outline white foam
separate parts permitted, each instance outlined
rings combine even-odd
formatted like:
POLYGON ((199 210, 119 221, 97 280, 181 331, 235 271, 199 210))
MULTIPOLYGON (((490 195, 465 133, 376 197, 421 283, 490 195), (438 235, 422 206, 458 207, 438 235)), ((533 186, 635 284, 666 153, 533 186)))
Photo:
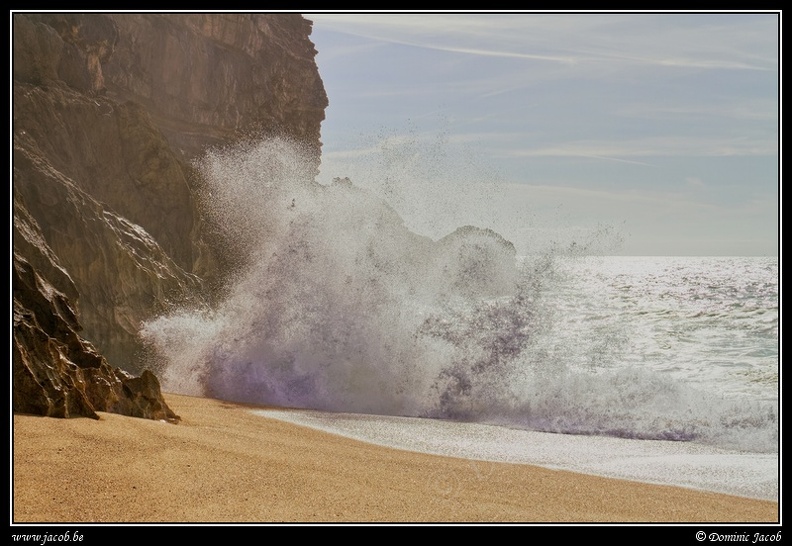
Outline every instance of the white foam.
POLYGON ((477 460, 529 464, 550 468, 656 484, 672 485, 745 497, 779 501, 779 461, 777 453, 752 453, 722 449, 697 443, 657 440, 637 440, 600 436, 557 434, 513 429, 500 426, 430 419, 299 410, 254 410, 255 414, 296 424, 383 446, 418 452, 477 460))

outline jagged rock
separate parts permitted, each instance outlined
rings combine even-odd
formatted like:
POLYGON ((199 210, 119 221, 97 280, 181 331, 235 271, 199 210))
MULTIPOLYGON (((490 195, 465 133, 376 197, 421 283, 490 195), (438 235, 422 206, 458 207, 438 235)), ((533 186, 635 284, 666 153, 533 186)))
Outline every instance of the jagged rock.
POLYGON ((138 417, 175 421, 179 419, 164 401, 156 378, 148 369, 138 378, 110 366, 91 344, 79 336, 80 325, 66 297, 38 274, 24 258, 14 252, 12 283, 13 281, 13 411, 59 417, 84 416, 98 418, 97 411, 113 412, 138 417))

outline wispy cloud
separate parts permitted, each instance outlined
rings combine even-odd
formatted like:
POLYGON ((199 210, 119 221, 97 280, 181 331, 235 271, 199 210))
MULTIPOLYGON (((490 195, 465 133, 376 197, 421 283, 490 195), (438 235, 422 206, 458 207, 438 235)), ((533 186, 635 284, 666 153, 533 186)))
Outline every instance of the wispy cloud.
POLYGON ((755 213, 762 211, 767 213, 777 208, 777 202, 759 198, 744 202, 728 204, 708 202, 694 197, 694 193, 677 191, 663 191, 657 188, 650 189, 612 190, 571 185, 559 185, 516 183, 505 183, 504 187, 508 193, 525 196, 527 201, 552 198, 560 202, 579 205, 585 208, 595 202, 612 204, 615 218, 624 215, 624 203, 651 205, 656 209, 677 210, 689 209, 698 211, 702 214, 716 213, 722 215, 732 214, 736 211, 755 213))
POLYGON ((417 149, 425 147, 441 138, 451 147, 472 145, 481 153, 485 151, 492 157, 508 159, 551 157, 585 158, 654 167, 658 165, 642 159, 656 157, 723 157, 772 156, 778 154, 777 142, 770 140, 730 139, 726 138, 716 139, 705 137, 696 138, 683 136, 649 137, 624 140, 592 140, 564 142, 543 146, 528 146, 514 147, 515 142, 533 141, 542 136, 534 133, 472 132, 449 133, 444 136, 435 131, 413 131, 408 134, 390 135, 368 142, 365 146, 324 152, 327 159, 350 159, 381 154, 384 149, 411 146, 417 149))
POLYGON ((721 19, 715 27, 710 19, 693 15, 650 14, 536 14, 360 14, 307 14, 326 28, 372 40, 467 55, 529 60, 575 66, 590 64, 599 65, 643 65, 656 67, 743 70, 776 70, 778 61, 778 39, 768 32, 774 25, 773 14, 747 20, 738 14, 721 19), (629 49, 624 48, 625 43, 631 44, 629 49))
POLYGON ((777 143, 771 140, 727 139, 720 139, 708 137, 695 138, 679 136, 641 138, 619 141, 595 140, 569 142, 548 146, 529 148, 516 148, 501 151, 501 157, 586 157, 627 161, 623 158, 668 156, 686 157, 762 156, 771 156, 778 153, 777 143))
POLYGON ((633 102, 627 105, 622 105, 615 110, 615 114, 627 117, 653 120, 719 118, 727 118, 737 120, 768 122, 774 123, 778 121, 779 111, 779 104, 777 98, 763 97, 732 97, 726 96, 714 101, 709 96, 707 101, 703 100, 693 103, 682 104, 674 103, 664 103, 633 102))

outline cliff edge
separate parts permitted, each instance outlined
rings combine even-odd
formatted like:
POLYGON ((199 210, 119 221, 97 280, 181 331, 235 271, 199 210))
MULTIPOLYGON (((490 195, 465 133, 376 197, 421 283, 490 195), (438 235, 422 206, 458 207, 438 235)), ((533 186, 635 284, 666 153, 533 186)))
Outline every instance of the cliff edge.
POLYGON ((98 410, 152 418, 175 419, 161 397, 155 375, 141 368, 139 324, 176 305, 200 305, 211 299, 234 263, 203 218, 196 196, 202 180, 190 163, 207 149, 254 136, 279 135, 299 142, 314 152, 318 168, 321 126, 328 100, 315 62, 316 51, 310 39, 311 23, 298 14, 135 14, 13 13, 13 410, 55 416, 95 415, 98 410))

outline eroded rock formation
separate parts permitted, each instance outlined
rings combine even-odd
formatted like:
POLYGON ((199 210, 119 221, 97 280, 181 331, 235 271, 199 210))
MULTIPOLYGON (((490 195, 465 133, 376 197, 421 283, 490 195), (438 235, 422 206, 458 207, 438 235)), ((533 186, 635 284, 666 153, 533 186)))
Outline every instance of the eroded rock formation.
POLYGON ((13 45, 14 359, 14 410, 62 416, 95 415, 95 411, 111 411, 147 417, 173 419, 161 398, 156 377, 140 367, 139 323, 185 301, 198 305, 209 299, 232 263, 203 219, 195 195, 200 182, 190 163, 207 148, 255 135, 276 134, 297 140, 315 151, 318 165, 320 127, 327 101, 314 59, 316 52, 310 40, 310 22, 296 14, 141 14, 17 13, 13 15, 13 45))
POLYGON ((156 376, 147 369, 138 378, 118 368, 111 367, 92 345, 78 334, 81 328, 67 298, 39 275, 27 261, 14 252, 12 277, 13 287, 13 411, 57 417, 86 416, 98 418, 96 411, 112 412, 143 418, 178 421, 179 417, 164 402, 156 376))

